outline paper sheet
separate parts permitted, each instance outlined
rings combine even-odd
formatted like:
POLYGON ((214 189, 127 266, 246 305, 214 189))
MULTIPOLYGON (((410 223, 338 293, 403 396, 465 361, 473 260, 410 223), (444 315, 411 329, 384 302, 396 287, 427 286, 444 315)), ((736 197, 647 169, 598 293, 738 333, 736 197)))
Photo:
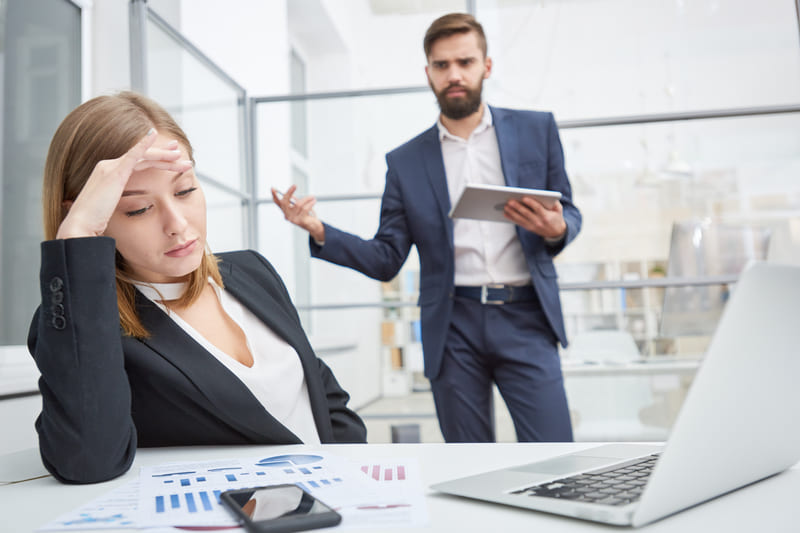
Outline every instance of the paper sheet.
POLYGON ((141 468, 139 480, 127 483, 41 527, 42 531, 62 531, 113 528, 127 529, 148 528, 148 533, 177 533, 180 526, 201 526, 225 529, 235 526, 235 521, 219 501, 219 494, 225 490, 283 483, 296 483, 343 515, 343 528, 363 528, 379 526, 417 527, 426 524, 428 519, 417 459, 374 460, 367 457, 354 462, 328 453, 280 455, 245 459, 234 459, 205 462, 175 463, 141 468))

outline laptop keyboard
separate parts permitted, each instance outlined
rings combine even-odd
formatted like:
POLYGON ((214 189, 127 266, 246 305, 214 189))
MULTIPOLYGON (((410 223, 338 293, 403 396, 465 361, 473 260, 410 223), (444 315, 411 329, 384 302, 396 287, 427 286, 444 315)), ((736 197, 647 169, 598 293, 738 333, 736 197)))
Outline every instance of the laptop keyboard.
POLYGON ((658 453, 644 458, 638 458, 601 469, 595 470, 529 487, 512 492, 512 494, 524 494, 530 496, 548 497, 553 498, 616 506, 629 504, 639 499, 649 476, 658 458, 658 453))

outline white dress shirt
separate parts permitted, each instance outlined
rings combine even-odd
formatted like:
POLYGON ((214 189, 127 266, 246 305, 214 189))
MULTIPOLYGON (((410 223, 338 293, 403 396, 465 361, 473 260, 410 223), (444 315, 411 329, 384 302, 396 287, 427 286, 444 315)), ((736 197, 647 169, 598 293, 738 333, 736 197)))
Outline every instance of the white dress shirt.
MULTIPOLYGON (((455 260, 455 285, 477 286, 491 284, 523 285, 530 283, 531 279, 524 253, 516 233, 516 224, 457 218, 453 220, 455 260)), ((437 124, 443 157, 449 195, 452 204, 457 200, 466 184, 505 185, 497 138, 488 106, 484 102, 482 120, 466 140, 450 133, 439 119, 437 124)))
POLYGON ((253 367, 247 367, 215 346, 176 313, 170 311, 160 300, 176 300, 184 291, 185 283, 147 284, 135 284, 138 290, 162 309, 188 334, 241 380, 268 412, 291 431, 306 444, 319 444, 320 440, 314 421, 304 374, 300 359, 294 348, 278 336, 247 308, 209 279, 226 313, 239 325, 246 337, 247 346, 254 360, 253 367))

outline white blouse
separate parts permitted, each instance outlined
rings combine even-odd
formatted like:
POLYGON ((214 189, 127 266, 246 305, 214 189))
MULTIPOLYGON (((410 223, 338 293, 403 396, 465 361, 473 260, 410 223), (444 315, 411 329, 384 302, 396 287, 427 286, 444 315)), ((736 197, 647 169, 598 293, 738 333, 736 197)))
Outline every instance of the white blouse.
POLYGON ((215 346, 176 313, 170 311, 162 302, 179 298, 185 290, 186 283, 165 283, 135 284, 136 288, 168 314, 173 321, 238 377, 270 414, 289 429, 305 444, 319 444, 320 440, 314 421, 303 369, 297 352, 236 299, 209 279, 226 313, 239 325, 246 337, 247 346, 254 360, 253 366, 249 368, 215 346))

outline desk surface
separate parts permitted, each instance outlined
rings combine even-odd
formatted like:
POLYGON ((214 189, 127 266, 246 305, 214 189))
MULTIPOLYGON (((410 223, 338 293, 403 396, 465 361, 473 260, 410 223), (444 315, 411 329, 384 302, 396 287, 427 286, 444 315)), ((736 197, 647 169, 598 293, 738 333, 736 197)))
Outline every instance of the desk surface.
MULTIPOLYGON (((65 512, 72 510, 126 482, 136 478, 140 467, 176 461, 206 460, 314 450, 320 447, 298 446, 207 447, 147 449, 139 450, 133 468, 121 478, 104 483, 89 485, 63 485, 49 476, 24 482, 0 486, 0 530, 17 533, 31 532, 65 512)), ((800 531, 800 507, 797 502, 800 491, 800 462, 790 470, 635 531, 685 533, 718 531, 727 533, 760 531, 774 533, 800 531)), ((347 457, 401 458, 418 457, 425 487, 439 481, 492 469, 539 460, 594 445, 585 443, 555 444, 531 444, 502 443, 498 444, 406 444, 324 445, 322 450, 347 457)), ((487 531, 493 530, 546 532, 620 531, 625 529, 439 494, 426 489, 429 523, 418 531, 434 532, 487 531)), ((44 474, 36 449, 0 457, 0 483, 44 474)), ((405 528, 375 528, 369 532, 389 531, 397 533, 405 528)))

